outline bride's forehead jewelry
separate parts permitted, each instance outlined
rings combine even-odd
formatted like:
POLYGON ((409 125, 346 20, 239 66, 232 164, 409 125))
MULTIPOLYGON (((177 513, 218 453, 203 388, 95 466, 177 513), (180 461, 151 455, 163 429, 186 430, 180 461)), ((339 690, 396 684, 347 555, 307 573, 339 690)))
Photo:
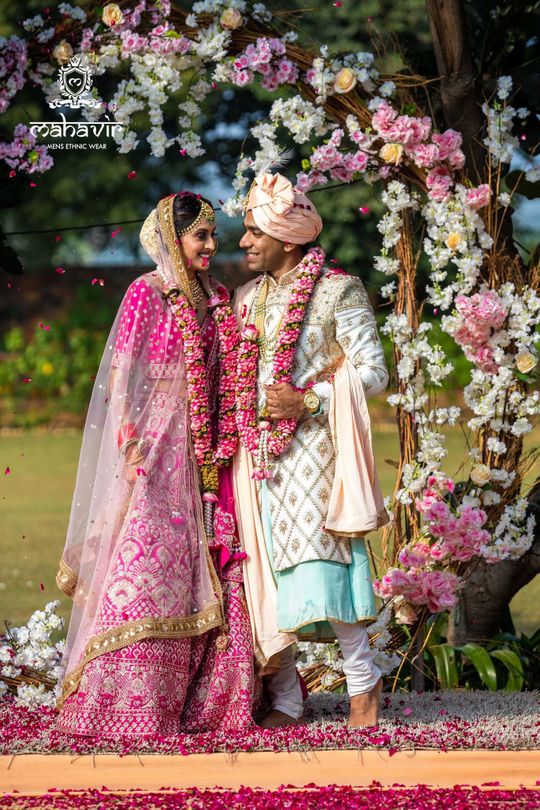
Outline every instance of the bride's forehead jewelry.
POLYGON ((202 200, 200 210, 197 216, 193 222, 178 232, 178 238, 193 232, 197 229, 202 221, 205 220, 212 224, 215 222, 215 212, 211 205, 204 200, 202 200))

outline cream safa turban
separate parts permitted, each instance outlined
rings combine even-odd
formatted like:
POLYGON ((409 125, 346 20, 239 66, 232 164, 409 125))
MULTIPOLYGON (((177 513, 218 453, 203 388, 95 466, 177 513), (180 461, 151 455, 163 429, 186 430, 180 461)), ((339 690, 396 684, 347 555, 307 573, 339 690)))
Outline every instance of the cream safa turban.
POLYGON ((293 187, 290 181, 281 174, 264 173, 257 176, 249 193, 245 212, 251 211, 257 227, 265 233, 281 241, 297 244, 306 244, 316 239, 322 229, 322 220, 310 199, 293 187))

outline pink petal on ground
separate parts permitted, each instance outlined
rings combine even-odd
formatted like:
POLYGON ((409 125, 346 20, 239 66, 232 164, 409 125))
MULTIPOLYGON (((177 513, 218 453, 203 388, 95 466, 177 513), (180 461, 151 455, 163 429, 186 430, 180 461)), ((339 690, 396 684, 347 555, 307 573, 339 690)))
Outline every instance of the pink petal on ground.
POLYGON ((11 473, 10 467, 8 467, 10 466, 6 467, 5 472, 4 474, 6 475, 10 475, 11 473))
POLYGON ((136 171, 130 171, 127 176, 129 180, 136 178, 137 174, 136 171))
POLYGON ((60 267, 58 267, 54 269, 57 274, 63 274, 66 272, 64 268, 60 267))

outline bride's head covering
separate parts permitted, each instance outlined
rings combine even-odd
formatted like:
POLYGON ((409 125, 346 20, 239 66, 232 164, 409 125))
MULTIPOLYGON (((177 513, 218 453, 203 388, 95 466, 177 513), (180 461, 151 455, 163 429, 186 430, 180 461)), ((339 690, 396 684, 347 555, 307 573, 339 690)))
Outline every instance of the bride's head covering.
POLYGON ((322 230, 322 220, 313 203, 305 194, 294 188, 289 180, 278 172, 274 174, 266 172, 257 176, 249 193, 245 212, 251 212, 258 228, 267 234, 280 241, 303 245, 315 240, 322 230))
POLYGON ((192 304, 181 241, 182 236, 194 231, 202 221, 215 222, 215 213, 211 203, 206 199, 187 190, 163 198, 147 217, 141 229, 140 236, 141 245, 157 266, 167 284, 176 284, 192 304))

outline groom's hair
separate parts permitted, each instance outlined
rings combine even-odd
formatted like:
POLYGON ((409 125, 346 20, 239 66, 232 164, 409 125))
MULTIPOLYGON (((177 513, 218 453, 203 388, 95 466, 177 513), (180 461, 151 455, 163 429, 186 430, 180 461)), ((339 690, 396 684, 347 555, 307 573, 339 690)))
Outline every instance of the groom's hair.
POLYGON ((173 216, 175 229, 177 234, 192 224, 197 217, 201 209, 202 203, 205 202, 212 207, 212 203, 207 199, 201 196, 188 191, 184 191, 176 194, 173 203, 173 216))

